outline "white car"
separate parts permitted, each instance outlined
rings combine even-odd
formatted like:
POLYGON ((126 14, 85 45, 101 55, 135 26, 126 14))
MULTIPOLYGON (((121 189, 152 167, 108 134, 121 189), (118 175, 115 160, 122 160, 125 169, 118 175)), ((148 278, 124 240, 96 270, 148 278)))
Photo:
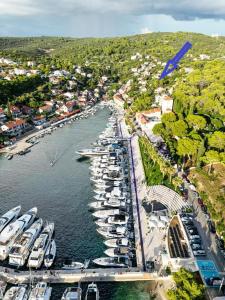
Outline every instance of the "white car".
POLYGON ((205 256, 206 254, 204 250, 195 250, 197 251, 193 251, 194 256, 205 256))
POLYGON ((198 235, 191 235, 189 236, 190 240, 200 239, 200 236, 198 235))

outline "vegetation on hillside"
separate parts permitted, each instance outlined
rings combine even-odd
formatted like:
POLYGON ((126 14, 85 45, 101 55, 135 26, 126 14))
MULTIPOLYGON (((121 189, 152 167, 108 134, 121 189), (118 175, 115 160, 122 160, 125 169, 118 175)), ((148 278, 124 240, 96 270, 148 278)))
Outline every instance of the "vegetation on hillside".
POLYGON ((167 295, 169 300, 203 300, 205 299, 204 290, 204 286, 198 282, 196 277, 194 273, 190 272, 183 268, 181 268, 178 272, 174 273, 173 274, 173 278, 175 282, 176 286, 174 289, 172 289, 168 290, 167 295))

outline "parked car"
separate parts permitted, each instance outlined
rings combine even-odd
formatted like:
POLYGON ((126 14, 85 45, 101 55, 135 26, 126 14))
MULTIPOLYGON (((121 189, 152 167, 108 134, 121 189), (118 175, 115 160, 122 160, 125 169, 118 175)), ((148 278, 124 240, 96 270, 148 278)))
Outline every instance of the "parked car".
POLYGON ((206 215, 207 211, 207 206, 203 204, 201 207, 201 209, 206 215))
POLYGON ((200 239, 200 236, 198 235, 191 235, 189 236, 190 240, 200 239))
POLYGON ((198 231, 195 227, 194 229, 189 229, 188 231, 189 235, 198 235, 198 231))
POLYGON ((215 224, 213 221, 209 220, 207 221, 208 225, 209 231, 214 234, 216 233, 216 229, 215 224))
POLYGON ((205 256, 206 254, 205 250, 194 250, 193 252, 194 256, 205 256))
POLYGON ((202 247, 202 245, 201 244, 197 244, 195 243, 191 245, 191 248, 194 250, 203 250, 202 247))
POLYGON ((198 204, 201 206, 204 205, 203 201, 199 196, 198 200, 198 204))
POLYGON ((198 239, 192 239, 190 242, 191 245, 196 244, 201 244, 201 242, 202 242, 200 238, 198 239))

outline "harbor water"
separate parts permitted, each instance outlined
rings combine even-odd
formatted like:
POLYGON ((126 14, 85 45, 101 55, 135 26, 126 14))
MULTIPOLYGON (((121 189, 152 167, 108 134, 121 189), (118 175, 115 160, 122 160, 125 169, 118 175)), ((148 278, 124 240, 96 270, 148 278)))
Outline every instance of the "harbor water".
MULTIPOLYGON (((93 195, 92 186, 89 179, 89 160, 78 161, 79 156, 75 152, 81 149, 90 147, 91 143, 95 142, 99 134, 105 127, 110 113, 108 109, 104 109, 99 111, 94 115, 86 119, 78 120, 74 122, 56 130, 50 135, 45 136, 39 143, 33 147, 31 152, 24 156, 16 156, 10 161, 0 156, 0 214, 2 214, 14 206, 21 205, 23 213, 35 205, 38 209, 38 214, 42 219, 55 222, 55 239, 57 246, 57 262, 70 258, 82 262, 86 259, 93 259, 104 255, 105 247, 101 236, 96 233, 96 226, 93 221, 91 214, 88 210, 88 205, 93 199, 93 195), (55 162, 54 166, 49 165, 53 159, 55 162)), ((150 299, 150 296, 144 283, 99 283, 101 300, 108 299, 122 300, 123 299, 150 299)), ((64 285, 53 285, 53 295, 52 299, 59 300, 66 286, 64 285)), ((87 286, 82 286, 84 290, 87 286)))

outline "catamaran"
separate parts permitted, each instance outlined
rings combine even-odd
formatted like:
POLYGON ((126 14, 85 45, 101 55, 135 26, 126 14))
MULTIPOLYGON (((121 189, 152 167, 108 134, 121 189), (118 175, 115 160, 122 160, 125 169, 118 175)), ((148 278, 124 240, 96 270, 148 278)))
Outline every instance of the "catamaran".
POLYGON ((18 206, 10 210, 6 213, 0 218, 0 232, 11 222, 18 217, 19 214, 21 209, 21 206, 18 206))
POLYGON ((34 207, 15 221, 4 228, 0 235, 0 260, 5 260, 7 257, 15 241, 23 232, 25 230, 32 224, 34 219, 37 213, 37 209, 38 208, 34 207))
POLYGON ((28 257, 32 247, 35 241, 41 230, 43 224, 43 220, 39 219, 33 223, 30 228, 27 229, 16 241, 9 254, 9 264, 14 265, 20 267, 24 265, 28 257))
POLYGON ((41 265, 44 259, 44 256, 47 250, 54 232, 54 223, 50 223, 46 225, 42 233, 41 234, 35 242, 31 253, 29 257, 28 263, 28 267, 39 268, 41 265))

